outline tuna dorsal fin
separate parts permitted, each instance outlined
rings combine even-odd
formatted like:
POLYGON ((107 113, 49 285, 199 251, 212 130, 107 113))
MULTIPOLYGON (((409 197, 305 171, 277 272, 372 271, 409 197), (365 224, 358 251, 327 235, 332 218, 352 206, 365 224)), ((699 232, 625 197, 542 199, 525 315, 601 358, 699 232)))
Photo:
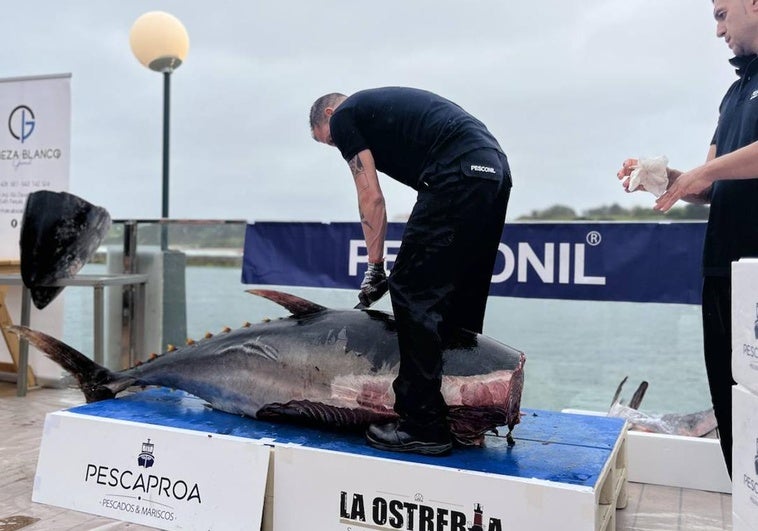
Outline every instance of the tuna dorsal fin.
POLYGON ((320 312, 326 310, 327 308, 315 303, 299 297, 286 293, 273 290, 251 289, 246 292, 263 297, 282 306, 289 311, 295 316, 302 316, 320 312))

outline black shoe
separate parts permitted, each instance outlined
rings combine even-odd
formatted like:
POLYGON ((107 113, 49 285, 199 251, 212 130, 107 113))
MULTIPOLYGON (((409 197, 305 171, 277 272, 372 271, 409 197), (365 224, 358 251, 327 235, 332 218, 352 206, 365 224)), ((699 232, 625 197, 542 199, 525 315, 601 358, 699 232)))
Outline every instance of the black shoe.
POLYGON ((443 423, 420 425, 401 420, 397 420, 384 424, 371 424, 366 432, 367 441, 372 447, 383 450, 401 452, 409 452, 427 455, 442 455, 447 453, 453 448, 448 426, 443 423))

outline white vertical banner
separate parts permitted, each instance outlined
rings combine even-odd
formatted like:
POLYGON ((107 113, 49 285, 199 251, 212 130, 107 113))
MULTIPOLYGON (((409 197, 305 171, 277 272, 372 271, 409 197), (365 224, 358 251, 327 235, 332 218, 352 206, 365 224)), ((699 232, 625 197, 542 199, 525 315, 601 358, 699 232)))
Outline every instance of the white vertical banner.
POLYGON ((0 79, 0 260, 20 260, 20 254, 18 246, 21 220, 27 196, 37 190, 67 191, 69 184, 71 122, 70 73, 54 75, 0 79))

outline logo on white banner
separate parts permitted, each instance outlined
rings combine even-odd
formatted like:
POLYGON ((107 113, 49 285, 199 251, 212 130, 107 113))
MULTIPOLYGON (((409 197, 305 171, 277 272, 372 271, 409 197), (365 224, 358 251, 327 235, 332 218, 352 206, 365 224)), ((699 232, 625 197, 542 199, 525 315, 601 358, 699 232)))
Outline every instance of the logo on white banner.
MULTIPOLYGON (((63 154, 62 149, 58 147, 36 147, 38 148, 6 149, 0 149, 0 161, 11 161, 15 169, 22 165, 29 165, 35 160, 59 160, 63 154)), ((35 130, 36 122, 35 115, 32 109, 26 105, 18 105, 11 112, 8 119, 8 129, 12 137, 22 144, 30 137, 35 130)), ((35 180, 35 187, 49 187, 49 182, 43 183, 39 180, 35 180)), ((32 183, 26 182, 27 186, 32 183)), ((7 182, 2 183, 7 186, 7 182)))
POLYGON ((153 450, 155 445, 150 443, 149 437, 146 442, 142 444, 142 450, 137 459, 138 465, 145 468, 149 468, 153 466, 154 462, 153 450))
POLYGON ((31 108, 25 105, 19 105, 12 110, 8 119, 8 127, 11 135, 22 143, 33 133, 35 126, 35 118, 34 113, 31 108))
POLYGON ((487 522, 485 526, 485 514, 483 506, 477 502, 473 505, 470 516, 459 510, 446 507, 460 507, 460 504, 425 503, 423 495, 418 493, 405 499, 387 497, 382 494, 367 498, 363 493, 340 492, 340 523, 366 529, 411 530, 433 529, 439 531, 503 531, 501 519, 491 516, 486 518, 487 522))
MULTIPOLYGON (((166 521, 175 521, 175 503, 182 502, 199 505, 202 503, 200 487, 197 483, 167 474, 142 472, 125 467, 113 466, 111 464, 87 463, 84 473, 84 483, 93 488, 106 488, 110 491, 105 493, 99 504, 108 509, 119 512, 136 514, 166 521)), ((136 460, 138 466, 145 469, 153 467, 156 462, 154 453, 155 445, 148 439, 141 444, 141 449, 136 460)))

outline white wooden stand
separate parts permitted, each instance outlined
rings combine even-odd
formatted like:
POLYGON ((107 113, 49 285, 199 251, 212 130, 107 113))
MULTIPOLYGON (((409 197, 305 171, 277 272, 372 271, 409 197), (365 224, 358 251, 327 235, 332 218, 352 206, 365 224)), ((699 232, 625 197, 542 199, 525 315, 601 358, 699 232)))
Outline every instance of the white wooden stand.
POLYGON ((450 456, 433 457, 377 451, 367 446, 361 436, 251 420, 210 410, 198 399, 181 392, 153 389, 115 400, 99 402, 47 415, 33 495, 35 501, 166 529, 258 529, 278 531, 324 530, 429 529, 451 531, 523 529, 540 530, 608 531, 615 529, 615 511, 626 506, 626 423, 621 419, 524 409, 521 423, 514 431, 516 445, 509 447, 504 436, 488 436, 485 449, 455 449, 450 456))

